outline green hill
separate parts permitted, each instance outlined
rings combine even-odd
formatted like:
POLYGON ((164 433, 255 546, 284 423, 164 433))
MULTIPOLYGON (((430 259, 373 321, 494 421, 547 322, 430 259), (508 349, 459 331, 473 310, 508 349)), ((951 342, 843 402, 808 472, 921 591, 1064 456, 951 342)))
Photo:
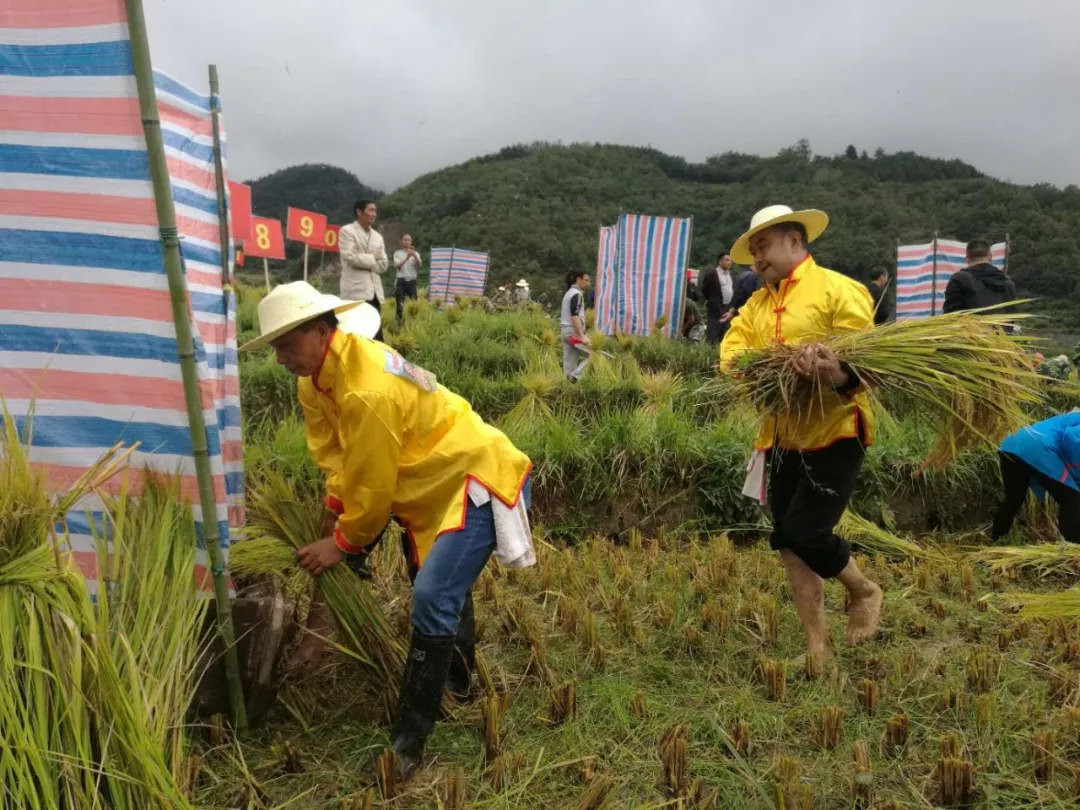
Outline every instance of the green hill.
MULTIPOLYGON (((517 145, 421 177, 379 200, 381 223, 401 222, 424 249, 436 244, 491 251, 491 282, 496 285, 525 275, 538 293, 560 294, 567 269, 595 266, 598 226, 613 222, 620 211, 694 216, 693 265, 705 266, 742 231, 754 209, 773 203, 819 207, 828 212, 833 223, 815 247, 815 256, 828 266, 862 279, 873 264, 894 264, 896 243, 929 239, 937 230, 942 238, 1003 240, 1007 232, 1013 241, 1009 269, 1022 293, 1046 299, 1043 308, 1058 315, 1063 327, 1080 293, 1080 192, 1077 187, 1019 186, 990 178, 961 161, 930 158, 907 152, 865 154, 851 147, 842 156, 814 156, 805 140, 771 158, 726 152, 696 164, 652 149, 610 145, 517 145)), ((330 184, 315 188, 327 172, 359 180, 337 169, 307 166, 285 170, 255 183, 256 209, 283 213, 285 204, 305 205, 342 217, 356 193, 330 184)))

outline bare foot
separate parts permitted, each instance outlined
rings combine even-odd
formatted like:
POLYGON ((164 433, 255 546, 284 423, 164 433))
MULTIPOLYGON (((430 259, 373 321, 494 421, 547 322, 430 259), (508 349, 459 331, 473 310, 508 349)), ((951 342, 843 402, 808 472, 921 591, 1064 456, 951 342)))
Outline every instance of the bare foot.
POLYGON ((862 643, 874 637, 878 629, 883 603, 883 593, 878 585, 870 582, 870 590, 864 595, 852 596, 849 611, 849 618, 845 642, 848 646, 854 646, 862 643))

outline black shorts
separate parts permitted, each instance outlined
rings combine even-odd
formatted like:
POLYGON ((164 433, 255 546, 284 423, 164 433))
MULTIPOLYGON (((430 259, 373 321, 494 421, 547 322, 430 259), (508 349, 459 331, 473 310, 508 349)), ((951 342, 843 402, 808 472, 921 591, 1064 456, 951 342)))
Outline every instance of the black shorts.
POLYGON ((812 570, 823 578, 834 578, 845 568, 850 558, 849 543, 836 535, 834 529, 853 495, 865 453, 864 445, 859 438, 840 439, 826 448, 805 452, 774 448, 769 455, 770 478, 768 496, 773 518, 773 529, 769 543, 774 550, 790 549, 812 570))

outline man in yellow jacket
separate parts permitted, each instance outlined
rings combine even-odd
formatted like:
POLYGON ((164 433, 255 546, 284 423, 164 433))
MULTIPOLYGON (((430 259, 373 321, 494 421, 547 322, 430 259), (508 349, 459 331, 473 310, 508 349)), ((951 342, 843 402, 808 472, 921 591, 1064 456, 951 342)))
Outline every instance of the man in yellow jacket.
POLYGON ((771 546, 781 554, 797 611, 806 633, 807 651, 826 658, 832 653, 825 617, 824 579, 837 578, 850 593, 850 606, 846 642, 855 645, 875 635, 882 607, 882 590, 862 573, 851 556, 848 543, 833 532, 853 493, 866 449, 874 439, 874 422, 869 400, 856 375, 821 344, 832 333, 872 329, 874 306, 864 285, 818 265, 808 251, 810 243, 826 229, 828 219, 824 212, 813 210, 796 211, 778 204, 755 213, 749 230, 734 244, 730 254, 735 262, 750 265, 766 282, 739 311, 720 347, 720 369, 730 373, 738 356, 749 350, 762 349, 775 342, 802 346, 796 369, 806 377, 817 377, 827 393, 820 406, 805 414, 788 413, 764 418, 754 449, 768 453, 769 480, 768 499, 773 518, 771 546))
POLYGON ((501 432, 483 422, 466 401, 438 384, 432 374, 411 364, 387 346, 368 338, 379 328, 379 315, 372 307, 322 294, 303 281, 278 286, 259 303, 260 337, 242 348, 272 345, 279 363, 298 378, 298 395, 304 411, 308 447, 327 479, 327 506, 337 517, 333 533, 298 551, 300 564, 316 577, 350 555, 361 554, 377 539, 392 513, 405 529, 410 574, 413 578, 412 635, 391 741, 407 775, 421 762, 424 743, 436 720, 445 683, 454 668, 451 688, 457 693, 468 692, 472 649, 471 588, 498 544, 501 560, 511 546, 533 560, 527 515, 530 462, 501 432))

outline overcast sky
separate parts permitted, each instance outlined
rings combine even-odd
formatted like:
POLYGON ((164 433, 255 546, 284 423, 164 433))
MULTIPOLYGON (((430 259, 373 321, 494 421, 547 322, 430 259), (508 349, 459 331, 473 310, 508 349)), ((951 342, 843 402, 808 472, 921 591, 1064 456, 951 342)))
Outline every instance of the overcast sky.
POLYGON ((730 150, 769 155, 805 136, 816 153, 837 154, 849 143, 871 152, 876 147, 964 159, 991 175, 1022 183, 1080 184, 1080 55, 1076 46, 1080 6, 1075 0, 737 0, 446 0, 145 0, 154 65, 193 87, 205 88, 207 63, 218 64, 228 133, 231 177, 250 179, 295 163, 340 164, 368 184, 389 191, 422 174, 518 142, 562 140, 647 145, 694 160, 730 150))

